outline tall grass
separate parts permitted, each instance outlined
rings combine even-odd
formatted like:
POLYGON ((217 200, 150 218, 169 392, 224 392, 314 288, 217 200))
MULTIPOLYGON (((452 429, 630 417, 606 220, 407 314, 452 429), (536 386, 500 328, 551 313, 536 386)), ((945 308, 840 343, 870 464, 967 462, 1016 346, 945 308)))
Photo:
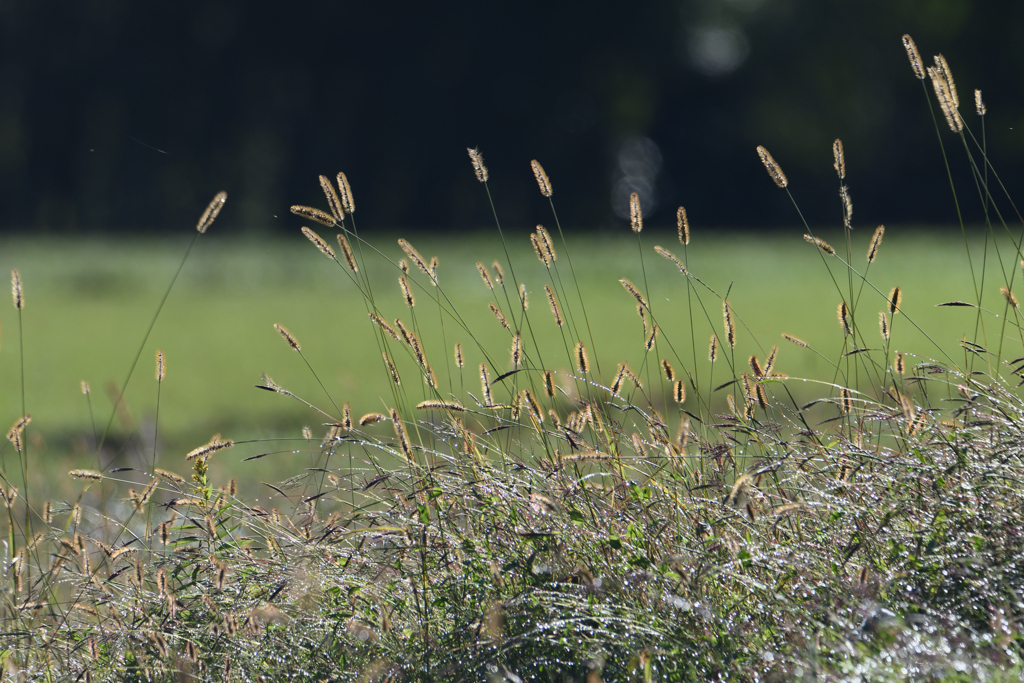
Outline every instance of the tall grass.
MULTIPOLYGON (((939 58, 931 76, 944 118, 964 149, 988 222, 983 254, 965 254, 978 277, 963 300, 939 304, 974 309, 978 334, 947 354, 935 330, 935 359, 898 352, 903 330, 919 326, 903 308, 903 297, 925 296, 870 278, 870 266, 887 255, 881 228, 869 240, 855 237, 842 143, 834 145, 844 243, 837 249, 806 227, 806 256, 821 263, 821 286, 835 289, 837 354, 804 341, 796 329, 778 339, 760 339, 741 308, 699 271, 700 232, 679 208, 674 247, 645 222, 638 198, 631 198, 631 226, 638 245, 634 279, 614 275, 637 314, 618 328, 636 341, 628 357, 604 358, 591 322, 606 314, 601 302, 587 301, 558 219, 553 181, 536 160, 531 165, 560 239, 542 226, 529 234, 545 276, 536 282, 509 260, 475 264, 503 345, 490 345, 452 301, 444 264, 401 239, 398 245, 372 244, 355 231, 353 194, 346 177, 320 179, 329 211, 297 205, 292 212, 335 233, 337 248, 306 224, 301 231, 336 266, 344 295, 362 298, 374 334, 382 364, 360 369, 364 381, 380 386, 380 404, 354 411, 305 356, 297 334, 270 320, 316 380, 318 395, 300 395, 265 375, 259 388, 306 407, 323 428, 250 459, 291 451, 311 455, 310 466, 255 493, 218 478, 215 463, 235 442, 216 435, 180 459, 153 452, 148 466, 72 471, 83 487, 75 501, 38 502, 17 493, 4 460, 6 518, 0 657, 10 678, 172 680, 485 680, 587 681, 980 679, 1020 665, 1022 605, 1024 407, 1017 386, 1024 367, 1024 340, 1014 288, 1022 231, 1002 221, 1010 203, 955 101, 949 66, 939 58), (663 259, 678 271, 679 298, 653 300, 646 272, 663 259), (787 358, 814 353, 828 369, 823 377, 788 377, 787 358), (663 322, 683 315, 689 339, 677 338, 663 322), (384 268, 395 284, 384 292, 368 274, 384 268), (814 401, 797 400, 797 381, 818 387, 814 401), (707 338, 709 354, 686 353, 707 338), (538 331, 557 329, 554 345, 538 331)), ((767 149, 757 150, 774 182, 790 196, 801 220, 797 189, 767 149)), ((480 151, 470 150, 471 166, 489 197, 490 176, 480 151)), ((26 420, 19 420, 7 438, 21 455, 26 420)), ((911 40, 905 38, 915 75, 926 73, 911 40)), ((935 117, 941 143, 952 140, 935 117)), ((166 368, 160 354, 156 393, 166 368)), ((526 240, 500 228, 503 240, 526 240)))

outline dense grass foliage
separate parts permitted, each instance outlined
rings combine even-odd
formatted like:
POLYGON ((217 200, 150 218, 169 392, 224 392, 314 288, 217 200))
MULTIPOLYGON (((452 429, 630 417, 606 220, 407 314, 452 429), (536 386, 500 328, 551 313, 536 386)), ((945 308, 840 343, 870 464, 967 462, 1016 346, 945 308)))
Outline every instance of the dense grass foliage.
MULTIPOLYGON (((836 143, 841 229, 789 237, 779 256, 774 243, 748 238, 717 249, 680 213, 678 226, 645 225, 636 201, 626 240, 584 245, 561 239, 553 182, 532 162, 540 193, 551 200, 550 228, 499 233, 464 264, 434 243, 368 239, 357 230, 347 180, 321 178, 327 209, 292 207, 304 220, 305 270, 331 269, 336 283, 292 298, 259 328, 277 345, 254 392, 316 425, 297 438, 251 444, 244 466, 290 468, 289 477, 242 486, 221 467, 242 445, 222 436, 196 438, 191 453, 170 453, 144 441, 111 460, 103 415, 90 462, 68 473, 78 486, 66 500, 43 500, 34 486, 37 421, 19 418, 8 434, 4 465, 3 660, 7 676, 43 679, 397 681, 978 680, 1020 670, 1024 536, 1024 407, 1018 386, 1024 367, 1024 339, 1016 296, 1021 229, 997 221, 1005 202, 982 193, 987 222, 980 242, 964 239, 960 278, 927 279, 919 270, 937 270, 936 246, 903 244, 869 225, 855 231, 841 147, 836 143), (308 335, 302 307, 311 305, 319 334, 308 335), (339 358, 360 388, 339 383, 339 358), (537 256, 521 254, 528 234, 537 256)), ((980 187, 990 187, 983 153, 948 101, 951 80, 943 70, 935 87, 958 137, 980 187)), ((152 387, 154 426, 161 420, 176 355, 160 353, 152 387)), ((798 185, 761 149, 771 179, 786 193, 798 185)), ((474 150, 473 167, 487 197, 492 181, 474 150)), ((26 308, 17 307, 19 340, 32 331, 26 308)), ((136 353, 146 362, 149 334, 136 353)))

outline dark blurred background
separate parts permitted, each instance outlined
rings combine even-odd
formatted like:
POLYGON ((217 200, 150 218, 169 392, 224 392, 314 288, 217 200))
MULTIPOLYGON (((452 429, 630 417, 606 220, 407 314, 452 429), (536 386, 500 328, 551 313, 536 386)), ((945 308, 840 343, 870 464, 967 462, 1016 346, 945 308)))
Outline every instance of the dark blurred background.
MULTIPOLYGON (((981 87, 988 105, 987 134, 994 162, 1011 191, 1024 181, 1023 3, 1018 0, 710 0, 451 2, 310 2, 86 0, 0 0, 0 230, 64 233, 114 231, 161 232, 190 226, 215 191, 226 188, 232 199, 218 229, 253 233, 296 228, 286 206, 296 202, 324 206, 316 176, 345 170, 353 185, 361 227, 463 231, 490 224, 490 210, 466 157, 466 147, 479 146, 491 170, 491 186, 502 219, 514 225, 549 220, 528 165, 536 157, 551 175, 560 216, 569 228, 610 229, 618 225, 629 191, 640 192, 648 220, 672 224, 677 204, 687 206, 694 228, 761 228, 793 222, 789 199, 770 183, 753 149, 768 146, 789 175, 792 188, 811 223, 839 222, 839 208, 830 145, 837 136, 845 141, 855 223, 951 223, 956 216, 927 104, 906 60, 900 37, 912 33, 926 59, 942 51, 956 76, 968 123, 979 131, 971 92, 981 87)), ((942 132, 956 169, 965 169, 962 145, 945 128, 942 132)), ((968 176, 960 174, 961 189, 974 192, 968 176)))

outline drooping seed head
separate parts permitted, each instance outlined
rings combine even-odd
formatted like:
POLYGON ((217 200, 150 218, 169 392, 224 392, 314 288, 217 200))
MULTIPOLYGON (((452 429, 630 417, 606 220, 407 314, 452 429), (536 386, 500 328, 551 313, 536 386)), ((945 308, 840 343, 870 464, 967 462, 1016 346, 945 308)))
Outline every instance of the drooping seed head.
POLYGON ((375 323, 389 336, 396 341, 402 342, 403 340, 398 333, 389 323, 374 312, 370 312, 369 315, 370 319, 375 323))
POLYGON ((204 234, 217 217, 225 205, 227 197, 227 192, 221 191, 215 195, 201 216, 197 224, 197 231, 204 234))
POLYGON ((503 313, 500 309, 495 303, 492 302, 488 304, 491 311, 494 316, 505 329, 511 330, 510 325, 503 313))
POLYGON ((925 73, 922 58, 915 43, 909 34, 902 35, 902 41, 907 53, 910 64, 914 73, 915 77, 921 80, 925 79, 925 73))
POLYGON ((823 240, 814 236, 808 234, 804 234, 803 237, 806 241, 816 246, 825 253, 830 255, 834 255, 835 251, 833 247, 823 240))
POLYGON ((445 410, 455 412, 465 412, 465 406, 457 401, 439 400, 426 400, 417 404, 416 408, 422 410, 445 410))
POLYGON ((103 479, 103 473, 94 470, 82 469, 73 469, 68 472, 68 475, 76 479, 84 480, 99 481, 103 479))
POLYGON ((304 235, 316 246, 319 251, 329 258, 333 260, 336 258, 333 250, 328 243, 324 240, 316 233, 308 227, 302 227, 301 230, 304 235))
POLYGON ((638 193, 632 191, 629 201, 630 219, 631 229, 636 233, 640 233, 643 228, 643 218, 638 193))
POLYGON ((404 274, 399 279, 400 286, 405 303, 409 308, 413 308, 415 305, 415 298, 408 281, 404 274))
POLYGON ((842 140, 837 138, 833 143, 834 167, 840 180, 845 179, 846 175, 845 158, 842 140))
POLYGON ((382 352, 382 357, 388 370, 390 377, 395 385, 400 385, 401 381, 396 367, 390 355, 386 352, 382 352))
POLYGON ((1008 287, 1003 286, 999 289, 1001 293, 1009 305, 1015 309, 1019 308, 1018 300, 1012 292, 1008 287))
POLYGON ((476 266, 481 277, 485 285, 488 289, 493 290, 494 286, 488 271, 485 265, 481 262, 477 262, 476 266))
POLYGON ((282 325, 275 323, 273 326, 276 331, 280 334, 292 349, 298 352, 301 352, 301 347, 297 339, 282 325))
POLYGON ((630 280, 624 278, 619 280, 620 283, 634 298, 641 306, 649 310, 648 304, 643 296, 636 287, 630 280))
POLYGON ((362 416, 359 421, 359 426, 365 426, 381 422, 387 419, 387 416, 379 413, 369 413, 362 416))
POLYGON ((293 214, 316 222, 329 227, 336 225, 336 220, 332 215, 317 208, 301 205, 293 205, 289 208, 293 214))
POLYGON ((802 339, 792 335, 783 332, 782 336, 784 339, 802 348, 808 348, 809 344, 802 339))
POLYGON ((324 193, 329 207, 336 221, 341 222, 344 218, 345 212, 340 199, 331 181, 325 175, 319 175, 319 182, 324 193))
POLYGON ((882 241, 884 235, 885 229, 884 225, 879 225, 876 229, 872 238, 867 254, 867 261, 869 264, 873 262, 877 255, 878 249, 882 241))
POLYGON ((684 207, 680 206, 677 210, 677 225, 679 241, 685 246, 689 244, 690 238, 690 232, 687 213, 684 207))
POLYGON ((548 298, 550 307, 556 323, 561 328, 564 322, 562 317, 559 304, 552 289, 551 289, 549 285, 545 285, 544 288, 548 298))
POLYGON ((431 276, 430 266, 424 258, 409 242, 404 239, 399 239, 398 243, 400 247, 409 257, 416 266, 426 275, 431 276))
POLYGON ((216 452, 234 446, 234 440, 222 440, 219 434, 215 434, 208 443, 189 452, 186 456, 186 461, 192 461, 198 458, 204 460, 208 458, 216 452))
POLYGON ((788 180, 786 176, 779 165, 765 147, 759 145, 756 150, 770 176, 777 186, 785 189, 788 185, 788 180))
POLYGON ((553 195, 553 191, 551 183, 545 171, 538 161, 532 159, 531 166, 542 195, 549 198, 553 195))
POLYGON ((477 179, 480 183, 486 183, 489 177, 488 170, 484 163, 482 156, 478 148, 467 148, 468 153, 477 179))
POLYGON ((347 176, 342 172, 337 173, 337 182, 339 190, 341 204, 344 211, 349 214, 354 214, 354 197, 347 176))

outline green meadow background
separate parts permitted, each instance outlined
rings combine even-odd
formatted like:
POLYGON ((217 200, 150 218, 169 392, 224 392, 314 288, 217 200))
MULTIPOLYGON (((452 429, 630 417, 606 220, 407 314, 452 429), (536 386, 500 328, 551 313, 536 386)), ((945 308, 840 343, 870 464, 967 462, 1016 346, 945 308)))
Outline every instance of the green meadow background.
MULTIPOLYGON (((325 430, 323 416, 286 397, 254 388, 262 374, 334 415, 333 404, 305 364, 271 326, 280 322, 299 339, 305 356, 336 403, 350 402, 355 416, 387 409, 392 394, 364 301, 346 271, 322 255, 296 230, 293 237, 241 239, 217 236, 215 228, 197 243, 151 335, 126 392, 127 416, 115 420, 110 444, 122 451, 114 466, 150 465, 157 397, 153 358, 158 347, 166 353, 168 371, 160 393, 158 466, 184 472, 184 454, 218 432, 243 444, 215 456, 215 466, 243 479, 268 480, 296 472, 296 457, 311 459, 325 430), (300 438, 303 425, 313 429, 311 444, 300 438), (250 463, 241 458, 265 452, 275 454, 250 463)), ((68 468, 96 466, 93 435, 102 432, 112 412, 111 392, 124 381, 136 349, 192 235, 176 239, 25 238, 7 240, 0 259, 2 269, 19 268, 26 292, 23 319, 26 410, 34 416, 29 432, 33 471, 49 486, 68 468), (91 405, 79 389, 82 379, 91 384, 91 405)), ((805 380, 833 382, 844 341, 835 313, 841 297, 817 249, 803 240, 801 228, 764 235, 753 232, 706 235, 695 228, 686 255, 691 273, 721 295, 727 291, 739 324, 735 363, 744 370, 748 356, 781 344, 776 369, 791 376, 788 386, 801 401, 831 394, 829 388, 805 380), (805 339, 817 353, 783 341, 783 332, 805 339)), ((644 366, 643 330, 634 301, 617 280, 626 276, 647 292, 661 330, 656 354, 694 372, 703 391, 731 379, 726 353, 711 372, 706 353, 711 333, 722 331, 721 301, 698 285, 688 297, 685 279, 675 266, 653 252, 657 244, 685 257, 674 229, 649 226, 638 241, 633 233, 568 236, 568 251, 583 295, 592 335, 580 333, 607 384, 623 359, 644 376, 657 365, 644 366)), ((881 293, 864 287, 857 316, 870 346, 883 346, 876 322, 888 291, 897 284, 904 291, 903 312, 894 322, 892 349, 963 364, 958 339, 974 332, 975 310, 935 307, 944 301, 975 299, 963 236, 959 232, 891 226, 867 278, 881 293)), ((451 238, 409 237, 421 254, 440 258, 439 285, 466 325, 446 315, 440 325, 435 288, 417 271, 415 321, 442 389, 469 404, 480 389, 477 369, 486 348, 497 365, 509 363, 510 338, 488 309, 489 301, 512 313, 503 295, 485 288, 474 264, 505 260, 503 245, 494 235, 472 234, 451 238), (452 360, 455 341, 465 348, 466 366, 460 373, 452 360)), ((528 285, 530 326, 540 343, 540 362, 525 325, 526 350, 533 364, 568 372, 572 333, 563 337, 552 318, 543 290, 549 274, 531 251, 527 229, 505 232, 516 277, 528 285)), ((363 249, 377 304, 389 319, 413 320, 401 297, 394 263, 404 256, 393 233, 370 233, 363 236, 382 254, 363 249)), ((13 425, 21 413, 18 321, 13 305, 0 312, 0 418, 13 425)), ((990 349, 997 345, 1004 303, 990 245, 985 338, 990 349)), ((391 344, 411 402, 427 397, 420 373, 399 344, 391 344)), ((556 234, 559 272, 567 294, 560 301, 582 323, 565 248, 556 234)), ((852 265, 863 271, 872 228, 855 229, 852 265)), ((1 464, 16 482, 12 446, 4 441, 1 464)), ((845 292, 848 273, 835 256, 826 259, 845 292)), ((845 259, 842 234, 821 231, 845 259)), ((1007 339, 1005 357, 1021 356, 1019 340, 1007 339)), ((979 278, 983 243, 970 241, 979 278)), ((492 377, 509 368, 492 366, 492 377)))

